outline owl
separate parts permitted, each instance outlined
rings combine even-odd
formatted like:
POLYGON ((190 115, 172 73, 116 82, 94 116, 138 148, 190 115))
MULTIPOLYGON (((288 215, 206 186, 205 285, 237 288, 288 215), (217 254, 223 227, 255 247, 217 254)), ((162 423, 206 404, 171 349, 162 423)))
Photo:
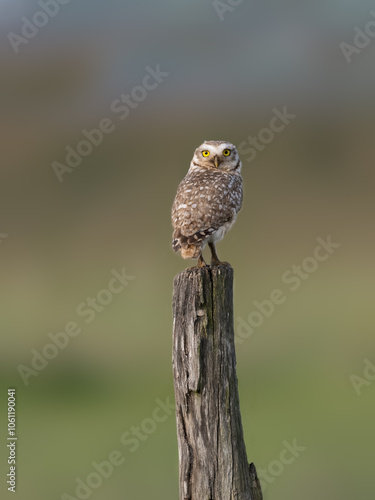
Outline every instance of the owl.
POLYGON ((184 259, 198 259, 198 268, 206 265, 202 253, 208 242, 211 252, 211 266, 222 264, 218 257, 215 244, 223 238, 233 225, 241 208, 243 196, 241 170, 241 162, 236 147, 228 141, 206 141, 196 149, 187 174, 179 185, 172 209, 172 225, 174 229, 172 247, 175 252, 179 251, 184 259))

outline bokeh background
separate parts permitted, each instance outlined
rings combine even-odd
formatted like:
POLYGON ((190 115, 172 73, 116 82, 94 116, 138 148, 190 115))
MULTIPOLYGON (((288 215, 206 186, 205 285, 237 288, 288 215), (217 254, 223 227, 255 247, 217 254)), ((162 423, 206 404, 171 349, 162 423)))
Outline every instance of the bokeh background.
POLYGON ((275 107, 297 115, 251 162, 244 160, 245 203, 236 225, 219 247, 219 256, 235 268, 235 327, 255 309, 252 301, 266 299, 274 288, 284 289, 288 299, 238 348, 237 357, 241 407, 248 457, 261 469, 267 469, 284 448, 284 440, 307 448, 265 486, 265 500, 373 499, 375 382, 363 386, 358 396, 349 377, 354 374, 363 377, 365 358, 375 363, 373 307, 374 283, 374 124, 375 43, 373 39, 347 63, 339 43, 353 43, 355 26, 364 27, 372 18, 373 1, 319 0, 314 2, 246 0, 219 18, 213 2, 82 0, 60 5, 59 11, 16 55, 8 38, 9 32, 21 33, 23 15, 30 19, 41 8, 36 1, 1 0, 1 179, 0 183, 1 369, 1 494, 24 500, 50 500, 76 496, 77 478, 84 480, 94 471, 92 463, 105 461, 113 450, 119 450, 126 461, 88 497, 113 500, 178 499, 178 459, 174 414, 156 427, 133 453, 119 441, 123 433, 143 425, 157 406, 156 400, 174 399, 171 362, 171 298, 173 277, 188 264, 171 251, 170 209, 178 184, 186 172, 194 150, 204 139, 227 139, 238 145, 268 126, 275 107), (68 144, 75 149, 84 129, 96 128, 102 118, 111 118, 116 129, 60 183, 50 164, 64 161, 68 144), (32 349, 40 351, 49 340, 47 334, 61 331, 68 321, 76 321, 83 329, 26 387, 17 371, 20 364, 31 367, 32 349), (281 281, 282 274, 313 254, 318 236, 342 244, 293 294, 281 281), (89 325, 76 312, 77 305, 107 286, 113 268, 135 277, 89 325), (6 388, 17 388, 17 494, 6 492, 6 388), (111 109, 112 102, 141 83, 148 65, 170 73, 123 121, 111 109))

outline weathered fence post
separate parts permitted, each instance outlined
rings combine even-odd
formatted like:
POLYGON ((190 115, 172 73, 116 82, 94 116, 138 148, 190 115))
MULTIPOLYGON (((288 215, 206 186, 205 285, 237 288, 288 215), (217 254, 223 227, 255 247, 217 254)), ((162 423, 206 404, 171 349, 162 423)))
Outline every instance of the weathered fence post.
POLYGON ((241 420, 237 383, 233 320, 233 269, 228 265, 221 265, 213 268, 208 267, 188 269, 177 275, 174 280, 173 309, 174 320, 173 331, 173 365, 180 471, 179 476, 180 500, 262 500, 262 493, 254 464, 248 465, 241 420))

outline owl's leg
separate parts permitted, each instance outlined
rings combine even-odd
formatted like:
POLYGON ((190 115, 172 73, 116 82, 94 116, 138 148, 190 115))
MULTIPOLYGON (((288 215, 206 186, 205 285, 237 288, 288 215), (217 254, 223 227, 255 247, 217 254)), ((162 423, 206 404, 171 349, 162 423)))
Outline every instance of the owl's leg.
POLYGON ((202 251, 199 256, 197 266, 198 268, 205 267, 206 265, 206 264, 203 258, 202 251))
POLYGON ((211 242, 209 242, 209 246, 211 251, 211 266, 216 266, 224 264, 228 264, 227 262, 223 262, 219 259, 217 254, 216 249, 215 243, 211 242))

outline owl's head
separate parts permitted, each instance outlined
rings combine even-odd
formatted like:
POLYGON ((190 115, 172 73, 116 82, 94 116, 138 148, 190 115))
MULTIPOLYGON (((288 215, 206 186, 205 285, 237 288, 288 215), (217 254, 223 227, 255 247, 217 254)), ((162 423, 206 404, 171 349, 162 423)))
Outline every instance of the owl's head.
POLYGON ((225 141, 204 141, 195 151, 193 159, 193 163, 201 167, 224 170, 230 172, 236 172, 240 173, 241 169, 241 162, 236 148, 232 143, 225 141))

